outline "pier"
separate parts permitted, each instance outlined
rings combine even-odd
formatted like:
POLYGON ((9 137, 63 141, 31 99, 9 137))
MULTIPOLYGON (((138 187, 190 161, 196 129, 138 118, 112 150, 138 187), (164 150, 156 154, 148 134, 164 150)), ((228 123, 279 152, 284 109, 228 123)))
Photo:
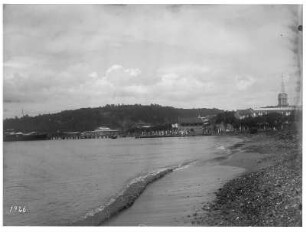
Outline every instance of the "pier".
POLYGON ((67 140, 84 139, 105 139, 109 138, 111 139, 115 139, 120 135, 116 134, 107 134, 103 135, 95 134, 86 134, 78 132, 74 133, 66 133, 54 134, 50 135, 49 139, 52 140, 67 140))

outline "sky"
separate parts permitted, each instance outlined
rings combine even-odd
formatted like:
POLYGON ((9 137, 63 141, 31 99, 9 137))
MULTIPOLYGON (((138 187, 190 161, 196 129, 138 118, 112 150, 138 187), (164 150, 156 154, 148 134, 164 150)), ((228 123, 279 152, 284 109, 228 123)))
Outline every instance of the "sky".
POLYGON ((277 95, 281 89, 281 82, 283 77, 290 104, 302 104, 299 98, 300 62, 298 55, 301 32, 296 29, 302 19, 297 5, 5 5, 3 13, 3 51, 4 55, 3 98, 3 118, 19 117, 23 114, 34 115, 59 112, 63 110, 103 106, 107 104, 157 104, 185 108, 215 108, 231 110, 272 105, 277 105, 277 95))

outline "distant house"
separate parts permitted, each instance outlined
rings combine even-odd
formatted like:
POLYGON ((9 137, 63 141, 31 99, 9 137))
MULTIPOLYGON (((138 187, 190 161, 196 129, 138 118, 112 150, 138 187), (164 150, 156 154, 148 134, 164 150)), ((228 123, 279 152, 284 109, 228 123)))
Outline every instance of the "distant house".
POLYGON ((209 116, 201 117, 199 115, 198 119, 199 118, 202 120, 203 124, 203 134, 206 135, 211 135, 215 132, 214 127, 215 127, 213 121, 212 123, 213 117, 214 119, 216 115, 207 115, 209 116))
POLYGON ((203 125, 203 135, 211 135, 215 133, 215 129, 214 125, 210 124, 205 124, 207 125, 203 125))
POLYGON ((142 129, 147 129, 152 127, 153 126, 149 123, 146 123, 141 121, 137 123, 136 126, 137 128, 142 129))
POLYGON ((204 123, 201 117, 193 117, 191 118, 179 118, 178 123, 178 130, 186 134, 193 135, 202 135, 203 133, 203 127, 204 123))
POLYGON ((301 110, 300 109, 299 107, 291 106, 281 107, 275 106, 277 107, 266 107, 254 108, 254 112, 256 113, 256 116, 261 116, 266 115, 270 113, 278 113, 287 116, 291 115, 293 111, 297 110, 301 110))
POLYGON ((252 109, 238 110, 235 112, 235 116, 236 118, 241 120, 242 119, 253 117, 257 117, 266 115, 272 113, 277 113, 282 115, 287 116, 291 115, 294 111, 301 110, 301 107, 293 106, 282 107, 274 106, 276 107, 271 106, 273 107, 261 107, 252 109))
POLYGON ((171 124, 171 128, 173 129, 177 129, 179 126, 179 124, 177 123, 173 123, 175 124, 171 124))
POLYGON ((234 115, 236 118, 240 120, 243 119, 251 117, 255 117, 256 115, 255 111, 252 109, 251 108, 247 109, 237 110, 234 115))
POLYGON ((227 124, 226 125, 225 131, 227 132, 231 132, 235 131, 235 129, 233 125, 229 123, 227 124))
POLYGON ((225 132, 226 132, 226 124, 225 126, 224 122, 219 123, 221 124, 216 124, 215 127, 215 132, 218 134, 225 132))
POLYGON ((107 137, 111 136, 118 135, 120 131, 119 130, 111 129, 108 127, 99 127, 93 131, 86 131, 81 133, 81 136, 86 138, 88 137, 92 138, 107 137))

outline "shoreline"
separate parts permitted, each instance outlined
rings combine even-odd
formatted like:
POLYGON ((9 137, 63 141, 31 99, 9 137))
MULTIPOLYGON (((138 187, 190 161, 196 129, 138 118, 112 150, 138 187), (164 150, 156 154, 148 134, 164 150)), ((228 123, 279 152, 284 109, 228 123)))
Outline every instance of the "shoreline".
POLYGON ((86 214, 82 219, 70 224, 70 226, 99 226, 105 223, 113 217, 117 215, 122 211, 129 208, 145 190, 150 184, 162 178, 168 174, 174 171, 176 167, 170 167, 168 168, 164 168, 160 170, 146 174, 145 176, 140 176, 135 178, 118 194, 110 199, 108 203, 107 203, 101 207, 94 210, 86 214))
POLYGON ((225 160, 244 145, 243 139, 226 148, 230 153, 223 151, 229 155, 223 156, 218 156, 209 160, 194 162, 188 167, 181 169, 177 169, 176 171, 153 183, 144 191, 129 209, 123 211, 118 215, 112 218, 102 226, 135 226, 139 225, 152 226, 192 226, 193 224, 191 220, 195 210, 200 210, 199 206, 203 200, 210 203, 214 198, 214 192, 228 181, 244 173, 246 169, 227 165, 219 165, 220 160, 225 160))
POLYGON ((302 151, 301 136, 296 133, 298 132, 286 131, 265 134, 263 133, 243 137, 243 145, 239 145, 239 149, 235 151, 235 144, 233 147, 233 153, 228 159, 220 161, 219 165, 238 167, 244 168, 246 171, 238 177, 231 180, 224 184, 215 194, 215 200, 208 203, 203 203, 201 209, 195 213, 192 219, 192 224, 200 226, 302 226, 302 151))
MULTIPOLYGON (((155 182, 142 194, 143 190, 130 203, 128 207, 116 203, 120 209, 113 212, 105 218, 101 224, 101 213, 96 214, 98 225, 107 226, 133 226, 137 225, 156 226, 302 226, 301 209, 301 168, 294 170, 299 161, 299 148, 297 142, 300 140, 296 137, 288 139, 288 132, 283 131, 266 134, 260 133, 253 135, 244 135, 238 136, 242 141, 236 143, 227 148, 231 153, 226 157, 221 157, 208 161, 215 163, 209 170, 202 169, 203 163, 199 163, 191 169, 185 169, 155 182), (211 175, 206 181, 210 178, 214 179, 214 183, 209 187, 203 184, 206 175, 211 175), (152 205, 157 205, 159 209, 157 214, 156 208, 152 205), (184 190, 186 183, 190 187, 184 190), (171 189, 167 189, 168 185, 172 185, 171 189), (161 192, 172 193, 166 195, 161 192), (231 170, 238 167, 237 171, 231 170)), ((81 225, 87 225, 83 221, 81 225)), ((108 213, 113 210, 107 209, 108 213)))

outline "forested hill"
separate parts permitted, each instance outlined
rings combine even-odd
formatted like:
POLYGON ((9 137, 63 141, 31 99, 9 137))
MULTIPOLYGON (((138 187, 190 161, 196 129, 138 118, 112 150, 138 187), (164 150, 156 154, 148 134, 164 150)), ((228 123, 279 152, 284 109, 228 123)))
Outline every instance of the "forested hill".
POLYGON ((11 129, 15 131, 28 132, 34 131, 51 133, 59 131, 86 131, 93 130, 100 126, 106 126, 117 129, 126 130, 136 127, 140 123, 147 123, 153 126, 160 125, 164 125, 177 122, 179 117, 195 117, 200 114, 201 116, 219 114, 222 110, 215 109, 185 109, 170 107, 166 107, 158 105, 141 105, 138 104, 134 105, 107 105, 103 107, 93 108, 83 108, 75 110, 68 110, 53 114, 46 114, 33 117, 25 116, 18 118, 5 119, 3 124, 4 130, 11 129))

